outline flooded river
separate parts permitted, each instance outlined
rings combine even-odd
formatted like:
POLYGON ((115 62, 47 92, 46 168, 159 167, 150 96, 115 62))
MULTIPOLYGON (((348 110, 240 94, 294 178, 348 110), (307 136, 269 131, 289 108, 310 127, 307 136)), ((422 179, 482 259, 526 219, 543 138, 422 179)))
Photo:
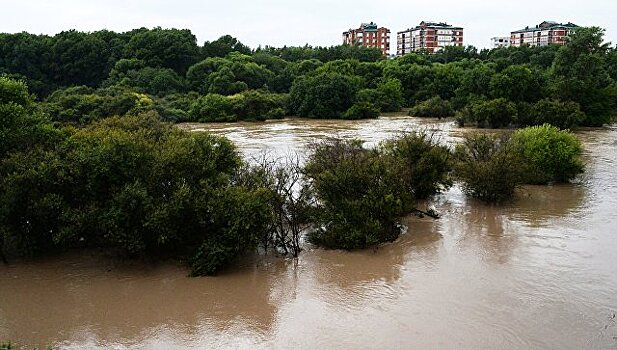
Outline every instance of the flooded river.
MULTIPOLYGON (((442 215, 440 220, 412 217, 405 219, 410 231, 395 242, 373 250, 352 253, 314 249, 303 252, 298 261, 273 258, 243 261, 217 278, 187 278, 188 269, 180 265, 143 266, 137 263, 112 261, 93 254, 55 258, 0 267, 0 340, 11 340, 19 345, 51 345, 61 348, 133 348, 156 349, 190 348, 361 349, 435 348, 444 349, 617 349, 617 144, 617 127, 579 132, 586 149, 587 172, 575 184, 546 187, 523 187, 514 202, 503 206, 488 206, 466 198, 457 187, 436 198, 433 204, 442 215)), ((451 122, 419 121, 404 117, 388 117, 377 120, 351 122, 291 120, 252 124, 184 125, 190 129, 209 129, 233 139, 247 156, 267 150, 276 156, 303 150, 308 143, 329 136, 358 137, 372 145, 403 130, 422 129, 434 130, 448 143, 462 134, 451 122)))

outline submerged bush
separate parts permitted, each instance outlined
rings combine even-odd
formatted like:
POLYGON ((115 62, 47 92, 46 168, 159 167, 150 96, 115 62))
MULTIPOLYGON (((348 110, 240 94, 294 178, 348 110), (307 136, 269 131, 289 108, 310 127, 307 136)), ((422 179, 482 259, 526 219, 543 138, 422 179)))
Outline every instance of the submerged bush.
POLYGON ((441 97, 437 96, 427 100, 419 103, 410 110, 409 115, 415 117, 444 118, 450 117, 454 116, 454 111, 449 101, 443 100, 441 97))
POLYGON ((567 182, 573 179, 579 174, 583 172, 584 167, 581 159, 582 147, 580 142, 575 135, 568 131, 561 131, 557 127, 546 124, 539 126, 530 127, 516 131, 513 137, 513 141, 517 150, 524 161, 525 169, 524 182, 534 184, 544 184, 552 182, 567 182))
POLYGON ((499 99, 487 100, 480 100, 469 103, 461 112, 457 117, 459 125, 471 124, 481 128, 489 127, 492 128, 499 128, 506 127, 514 121, 517 115, 517 106, 512 102, 504 98, 497 98, 499 99))
POLYGON ((484 134, 473 134, 465 137, 464 142, 456 146, 454 167, 456 178, 462 182, 463 190, 471 196, 487 202, 499 202, 511 198, 516 187, 521 184, 523 167, 519 156, 509 141, 509 137, 484 134))
POLYGON ((566 129, 575 127, 581 124, 586 118, 585 114, 582 112, 578 103, 570 101, 566 102, 558 100, 548 99, 543 99, 532 105, 524 112, 518 114, 517 124, 523 126, 529 126, 549 124, 562 129, 566 129))
POLYGON ((273 225, 269 191, 260 187, 247 187, 236 181, 243 164, 238 153, 229 140, 204 133, 188 133, 160 121, 156 112, 133 117, 113 117, 80 129, 67 131, 65 139, 48 149, 34 148, 14 153, 0 162, 0 229, 9 255, 34 255, 47 254, 71 248, 95 247, 108 248, 131 255, 145 255, 157 258, 172 257, 192 262, 193 274, 214 274, 243 252, 255 248, 261 235, 273 225))
POLYGON ((324 142, 316 146, 305 167, 305 171, 310 180, 310 186, 316 197, 317 206, 314 217, 316 228, 309 237, 314 244, 329 248, 356 249, 364 248, 384 242, 395 240, 400 234, 399 219, 408 209, 411 204, 411 196, 405 188, 405 183, 393 164, 385 157, 375 150, 364 149, 360 141, 343 141, 338 140, 324 142))
POLYGON ((374 105, 368 102, 357 102, 343 114, 342 118, 350 120, 363 119, 375 118, 379 117, 380 112, 378 108, 374 105))
POLYGON ((387 156, 391 157, 392 162, 398 165, 406 185, 406 189, 417 199, 424 199, 430 196, 448 188, 452 185, 452 181, 450 177, 451 167, 451 152, 447 147, 440 145, 434 135, 423 132, 412 132, 384 142, 381 146, 382 150, 387 156))
POLYGON ((248 91, 230 96, 225 96, 217 94, 209 94, 198 99, 193 103, 189 111, 189 115, 193 121, 206 122, 228 122, 241 120, 262 121, 268 119, 280 119, 286 114, 285 107, 287 104, 287 95, 283 94, 276 94, 258 91, 248 91))

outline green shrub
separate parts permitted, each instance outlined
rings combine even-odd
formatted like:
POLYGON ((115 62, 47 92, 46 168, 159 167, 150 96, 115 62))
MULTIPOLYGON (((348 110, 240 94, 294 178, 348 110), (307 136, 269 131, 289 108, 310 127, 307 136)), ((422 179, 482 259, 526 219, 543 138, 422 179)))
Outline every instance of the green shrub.
POLYGON ((12 151, 22 150, 30 148, 36 145, 49 144, 54 144, 60 136, 58 131, 52 127, 51 122, 47 116, 39 111, 33 100, 33 97, 28 93, 28 89, 25 83, 4 77, 0 76, 0 160, 12 151))
POLYGON ((42 109, 50 115, 52 120, 65 123, 70 123, 85 124, 112 116, 134 115, 154 109, 154 101, 147 95, 120 88, 115 88, 101 89, 93 91, 83 87, 76 87, 63 90, 58 90, 48 97, 42 105, 42 109))
POLYGON ((274 110, 279 110, 271 113, 276 117, 287 104, 287 95, 283 94, 275 94, 266 92, 251 90, 232 96, 227 97, 231 100, 233 113, 236 115, 239 120, 258 120, 262 121, 267 119, 270 112, 274 110))
POLYGON ((365 102, 375 105, 381 112, 395 112, 400 110, 403 103, 404 102, 401 82, 397 79, 384 79, 377 84, 377 88, 373 89, 363 89, 359 91, 356 96, 356 102, 365 102))
POLYGON ((410 110, 409 115, 415 117, 444 118, 450 117, 454 116, 454 111, 451 105, 448 101, 442 99, 438 96, 437 96, 427 100, 419 103, 410 110))
POLYGON ((273 221, 270 192, 263 188, 251 189, 240 187, 230 187, 214 193, 209 205, 208 212, 209 219, 213 224, 213 232, 204 231, 204 240, 190 260, 193 276, 208 275, 213 275, 229 264, 242 253, 256 248, 260 238, 267 235, 271 228, 273 221))
POLYGON ((517 106, 512 102, 504 98, 497 98, 499 99, 487 100, 480 100, 474 101, 469 104, 463 109, 458 117, 459 124, 471 123, 481 128, 489 127, 492 128, 499 128, 506 127, 514 121, 517 115, 517 106))
POLYGON ((580 108, 579 104, 575 102, 566 102, 558 100, 546 99, 542 99, 533 105, 525 111, 522 111, 520 106, 517 120, 517 124, 523 126, 528 126, 548 124, 555 126, 562 129, 574 128, 582 123, 586 117, 580 108))
POLYGON ((530 127, 516 131, 513 138, 514 144, 524 161, 526 172, 525 170, 524 182, 534 184, 544 184, 552 182, 567 182, 573 179, 579 174, 583 172, 584 167, 581 159, 582 149, 581 142, 577 139, 575 135, 568 131, 561 131, 556 127, 546 124, 539 126, 530 127))
POLYGON ((270 110, 266 113, 266 119, 272 120, 273 119, 283 119, 286 115, 287 113, 285 109, 280 107, 278 108, 274 108, 270 110))
POLYGON ((487 202, 499 202, 511 198, 516 187, 521 184, 522 180, 523 165, 516 151, 509 141, 509 137, 504 136, 500 137, 486 134, 473 134, 465 137, 462 144, 457 145, 454 155, 455 160, 454 167, 456 178, 462 182, 463 190, 471 196, 487 202))
POLYGON ((194 121, 189 113, 192 105, 200 96, 194 92, 186 94, 171 94, 155 100, 156 110, 164 121, 175 122, 183 122, 194 121))
POLYGON ((359 249, 394 240, 400 235, 399 220, 411 204, 411 196, 405 189, 405 184, 401 176, 395 171, 396 167, 389 163, 387 158, 380 155, 377 151, 363 148, 360 141, 337 141, 324 142, 316 146, 305 167, 305 172, 310 180, 310 187, 316 197, 317 206, 314 217, 316 229, 310 233, 309 238, 312 243, 328 248, 343 249, 359 249))
POLYGON ((167 68, 142 67, 128 70, 126 72, 114 71, 110 74, 110 78, 104 83, 104 86, 119 86, 133 88, 141 92, 153 95, 161 96, 181 92, 185 90, 185 80, 177 74, 174 70, 167 68))
POLYGON ((268 119, 280 119, 286 114, 284 109, 287 104, 288 95, 284 94, 276 94, 267 92, 251 90, 230 96, 226 96, 215 94, 211 94, 198 98, 192 105, 189 111, 189 115, 192 120, 202 122, 228 122, 241 120, 262 121, 268 119))
POLYGON ((292 112, 302 117, 317 118, 326 118, 337 119, 353 105, 359 83, 358 78, 337 73, 323 73, 313 76, 302 76, 295 80, 290 91, 290 105, 292 112))
POLYGON ((228 97, 217 94, 208 94, 197 99, 192 105, 189 111, 189 115, 192 120, 202 122, 224 122, 237 121, 237 117, 233 112, 233 103, 228 97))
POLYGON ((229 140, 204 133, 189 133, 159 121, 159 116, 152 112, 134 117, 112 117, 79 129, 68 129, 64 140, 47 149, 39 147, 12 153, 0 163, 0 248, 12 255, 32 255, 49 254, 71 248, 95 247, 123 252, 129 255, 143 255, 159 258, 171 257, 191 262, 194 274, 214 274, 242 252, 256 248, 260 236, 273 227, 270 191, 258 186, 245 186, 235 180, 243 168, 240 156, 229 140))
POLYGON ((414 198, 420 199, 424 199, 450 187, 452 183, 450 176, 451 168, 451 152, 447 147, 440 145, 433 135, 425 132, 413 132, 384 142, 381 146, 382 152, 386 155, 392 158, 392 163, 399 166, 408 191, 413 194, 414 198))
POLYGON ((357 102, 342 115, 342 118, 352 120, 359 119, 363 119, 378 118, 380 113, 379 109, 372 104, 367 102, 357 102))

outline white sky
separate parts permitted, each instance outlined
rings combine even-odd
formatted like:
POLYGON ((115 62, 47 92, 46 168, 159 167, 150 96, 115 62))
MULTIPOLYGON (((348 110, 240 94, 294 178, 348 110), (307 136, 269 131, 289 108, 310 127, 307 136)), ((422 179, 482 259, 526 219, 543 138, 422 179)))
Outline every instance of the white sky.
POLYGON ((275 46, 307 44, 325 46, 340 44, 343 30, 358 27, 361 22, 375 22, 392 30, 392 49, 396 44, 396 32, 416 25, 423 20, 432 21, 443 21, 465 28, 465 45, 473 45, 479 48, 488 47, 492 36, 508 35, 511 31, 538 24, 544 20, 551 20, 564 23, 569 21, 584 26, 596 25, 605 28, 607 41, 617 42, 617 0, 492 0, 372 0, 341 1, 325 0, 225 0, 219 1, 201 0, 89 0, 0 0, 0 32, 24 32, 54 34, 63 30, 74 29, 89 31, 104 29, 123 31, 141 27, 188 28, 197 36, 200 45, 207 40, 213 40, 228 33, 253 48, 261 44, 275 46))

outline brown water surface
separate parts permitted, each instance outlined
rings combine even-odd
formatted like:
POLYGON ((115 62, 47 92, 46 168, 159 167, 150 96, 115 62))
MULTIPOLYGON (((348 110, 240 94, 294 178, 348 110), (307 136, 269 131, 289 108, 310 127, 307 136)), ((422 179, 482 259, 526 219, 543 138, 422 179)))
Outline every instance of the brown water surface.
MULTIPOLYGON (((350 253, 315 249, 303 252, 298 261, 279 259, 247 259, 217 278, 187 278, 186 267, 166 264, 147 268, 137 263, 116 263, 91 253, 0 267, 0 340, 10 340, 20 345, 53 345, 60 348, 238 348, 377 349, 390 348, 501 349, 617 349, 617 211, 617 127, 579 132, 586 149, 587 173, 573 185, 522 188, 514 202, 503 206, 487 206, 466 198, 457 187, 436 198, 433 204, 443 215, 441 220, 411 217, 404 220, 410 231, 395 242, 373 250, 350 253)), ((208 129, 233 139, 248 157, 266 149, 277 156, 304 149, 308 143, 328 136, 357 137, 372 145, 400 131, 421 128, 435 130, 445 142, 452 142, 462 133, 449 122, 420 121, 404 117, 387 117, 376 120, 351 122, 291 120, 252 124, 184 125, 190 129, 208 129)))

